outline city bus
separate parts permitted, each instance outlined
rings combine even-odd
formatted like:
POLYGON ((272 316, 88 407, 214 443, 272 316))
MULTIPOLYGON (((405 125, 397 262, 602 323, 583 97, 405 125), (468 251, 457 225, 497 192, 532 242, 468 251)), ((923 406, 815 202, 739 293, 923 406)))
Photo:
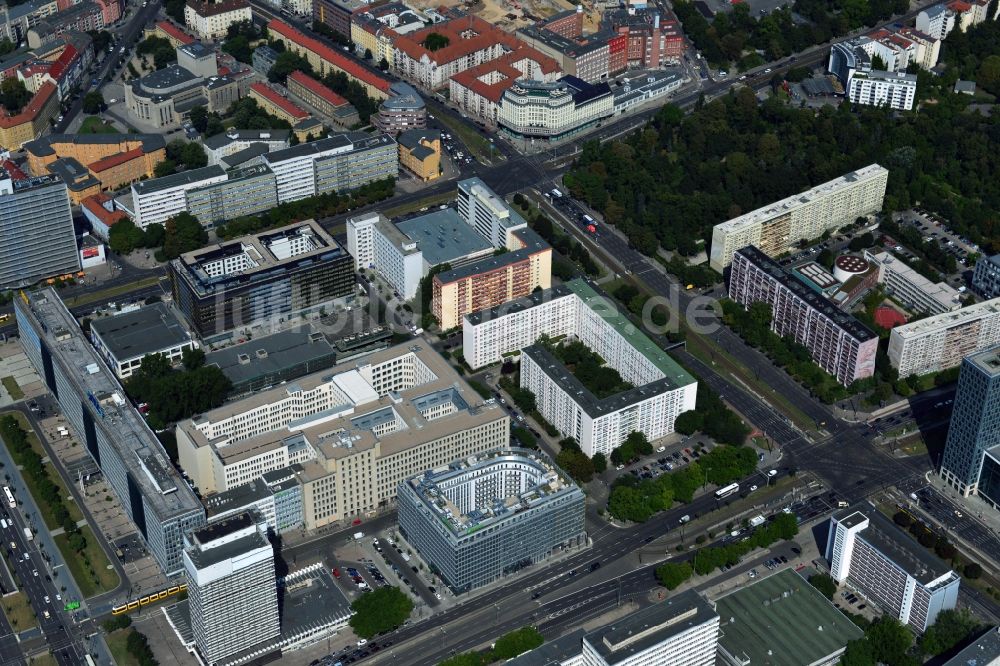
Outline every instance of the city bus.
POLYGON ((729 496, 739 492, 740 487, 738 483, 732 483, 716 491, 715 494, 716 499, 722 499, 729 496))
POLYGON ((16 508, 16 502, 12 493, 9 487, 5 486, 4 485, 3 489, 7 503, 10 508, 16 508))

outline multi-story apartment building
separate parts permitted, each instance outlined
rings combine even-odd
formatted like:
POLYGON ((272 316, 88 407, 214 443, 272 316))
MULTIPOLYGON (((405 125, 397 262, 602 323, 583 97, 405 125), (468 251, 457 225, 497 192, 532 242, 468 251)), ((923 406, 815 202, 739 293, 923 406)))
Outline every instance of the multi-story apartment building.
POLYGON ((992 299, 1000 296, 1000 254, 995 254, 991 256, 983 256, 978 259, 975 266, 971 283, 972 289, 983 298, 992 299))
MULTIPOLYGON (((322 77, 331 72, 341 72, 364 88, 369 97, 376 99, 384 99, 389 96, 390 85, 387 80, 367 69, 357 62, 338 52, 317 39, 310 37, 283 21, 273 20, 268 23, 268 34, 270 39, 283 43, 286 49, 307 59, 311 66, 315 75, 322 77)), ((348 23, 346 35, 350 35, 348 23)))
POLYGON ((589 631, 580 628, 506 662, 507 666, 711 666, 717 663, 717 652, 720 647, 720 615, 696 590, 687 590, 589 631))
POLYGON ((12 115, 0 114, 0 145, 9 148, 17 149, 39 137, 43 131, 49 128, 49 121, 55 118, 60 108, 60 99, 57 86, 50 81, 46 81, 38 90, 20 112, 12 115))
POLYGON ((186 210, 206 226, 211 226, 240 217, 257 214, 271 209, 278 205, 276 178, 269 167, 263 164, 228 170, 225 180, 211 184, 195 187, 185 192, 186 210))
POLYGON ((350 296, 355 289, 350 255, 313 219, 269 231, 242 237, 184 254, 169 263, 174 301, 193 327, 205 338, 272 317, 285 317, 318 308, 334 300, 350 296))
POLYGON ((911 41, 915 46, 914 52, 912 58, 913 62, 924 69, 929 70, 933 69, 938 63, 941 44, 941 40, 918 30, 912 27, 903 27, 898 30, 896 34, 911 41))
POLYGON ((721 273, 729 265, 736 250, 752 244, 769 256, 777 256, 801 241, 820 237, 824 233, 855 222, 859 218, 881 210, 889 172, 878 164, 872 164, 801 193, 793 195, 717 225, 713 229, 710 263, 711 267, 721 273))
POLYGON ((398 485, 411 476, 481 452, 509 445, 509 418, 501 407, 480 397, 436 351, 420 343, 388 348, 235 402, 178 425, 179 463, 205 495, 250 483, 263 474, 297 463, 301 464, 304 522, 311 529, 394 504, 398 485))
POLYGON ((105 29, 104 19, 106 14, 105 7, 101 4, 92 0, 83 0, 78 3, 65 8, 40 20, 27 30, 27 40, 30 48, 36 48, 58 36, 68 32, 78 32, 85 33, 105 29))
POLYGON ((47 17, 55 14, 60 10, 56 0, 30 0, 27 2, 11 6, 6 4, 0 15, 0 36, 9 39, 12 43, 16 44, 25 42, 29 28, 33 27, 47 17))
POLYGON ((80 167, 73 170, 89 172, 93 182, 83 191, 75 192, 71 188, 71 199, 75 205, 87 197, 104 190, 114 190, 154 176, 156 164, 166 159, 165 141, 161 135, 125 134, 66 135, 54 134, 29 142, 24 146, 28 159, 28 167, 33 174, 40 175, 53 172, 53 165, 60 163, 75 163, 80 167))
POLYGON ((427 89, 437 89, 446 85, 450 77, 472 67, 497 58, 523 45, 516 37, 476 16, 471 14, 465 17, 436 24, 395 38, 393 67, 399 75, 427 89), (429 34, 436 34, 447 38, 449 44, 436 50, 429 50, 424 44, 429 34))
POLYGON ((248 130, 232 129, 224 133, 205 138, 202 142, 208 161, 208 166, 222 164, 223 158, 230 156, 255 146, 262 146, 265 153, 289 147, 290 130, 248 130))
POLYGON ((421 180, 425 182, 436 179, 442 175, 441 160, 441 136, 439 130, 432 130, 411 129, 399 133, 397 137, 400 166, 408 170, 421 180))
POLYGON ((96 318, 91 322, 90 337, 95 349, 105 360, 109 368, 123 381, 136 372, 146 355, 160 354, 172 363, 179 363, 185 351, 198 348, 198 344, 187 331, 168 306, 162 303, 157 303, 111 317, 96 318))
POLYGON ((405 538, 453 591, 463 593, 501 579, 526 565, 541 562, 562 549, 585 544, 585 495, 569 476, 540 451, 504 448, 461 459, 420 473, 403 481, 398 490, 399 529, 405 538))
POLYGON ((868 72, 855 72, 847 83, 846 98, 855 104, 871 106, 884 106, 896 110, 912 110, 915 97, 917 82, 917 75, 873 70, 868 72))
POLYGON ((288 75, 286 85, 290 94, 325 117, 331 119, 343 127, 352 127, 360 121, 357 111, 352 104, 319 81, 300 71, 295 71, 288 75))
POLYGON ((843 509, 832 517, 828 533, 826 554, 832 578, 855 589, 889 615, 920 634, 934 623, 940 611, 956 608, 961 578, 943 562, 898 528, 871 504, 843 509))
POLYGON ((945 447, 941 461, 940 474, 945 481, 964 496, 978 494, 996 507, 1000 502, 1000 476, 996 475, 997 461, 1000 457, 1000 347, 992 347, 987 350, 972 354, 963 359, 945 447))
POLYGON ((63 414, 96 464, 163 572, 170 577, 183 571, 183 534, 205 524, 205 511, 198 499, 175 470, 158 439, 129 401, 117 379, 106 367, 89 343, 76 321, 52 287, 25 293, 14 304, 22 346, 37 373, 59 403, 63 414))
POLYGON ((536 289, 547 289, 551 287, 552 248, 540 236, 526 225, 508 232, 504 253, 434 275, 432 282, 432 311, 442 329, 447 330, 460 326, 464 315, 497 306, 503 303, 529 295, 536 289))
POLYGON ((0 168, 0 248, 0 287, 7 289, 27 286, 44 278, 80 271, 80 261, 67 188, 65 184, 53 176, 42 176, 21 180, 13 180, 7 172, 0 168))
POLYGON ((580 35, 568 38, 538 26, 528 26, 517 30, 517 36, 534 49, 553 59, 562 71, 589 83, 596 83, 607 80, 613 72, 612 66, 618 71, 625 70, 628 42, 628 35, 619 35, 606 31, 585 35, 580 35), (612 52, 620 56, 616 60, 611 57, 612 52))
POLYGON ((261 108, 266 112, 293 125, 311 117, 309 113, 281 94, 271 86, 264 83, 253 83, 250 88, 250 98, 254 99, 261 108))
POLYGON ((199 39, 209 41, 220 40, 226 37, 229 26, 241 22, 250 22, 252 18, 250 6, 245 0, 227 0, 207 1, 191 0, 184 6, 184 17, 186 25, 199 39))
POLYGON ((955 311, 944 313, 893 328, 889 339, 888 354, 890 362, 902 377, 927 374, 958 366, 964 357, 1000 344, 1000 298, 967 306, 955 311))
POLYGON ((944 40, 955 26, 956 15, 943 3, 923 9, 918 13, 915 23, 916 29, 939 40, 944 40))
POLYGON ((169 21, 159 21, 152 26, 144 30, 144 38, 154 36, 168 40, 173 48, 175 48, 195 42, 195 38, 173 23, 169 21))
POLYGON ((555 60, 531 48, 521 47, 516 50, 453 75, 448 82, 451 101, 466 112, 491 124, 498 123, 503 95, 518 81, 524 79, 540 83, 554 83, 561 74, 558 64, 555 60))
POLYGON ((730 268, 729 297, 746 309, 754 303, 766 303, 772 307, 771 329, 780 336, 790 336, 807 348, 817 364, 846 387, 857 380, 873 376, 878 342, 878 336, 849 314, 839 309, 832 301, 808 287, 805 283, 786 273, 780 266, 753 245, 737 250, 730 268))
POLYGON ((226 658, 280 636, 279 609, 273 547, 266 537, 267 527, 257 512, 244 512, 194 530, 185 538, 184 563, 187 582, 192 631, 197 649, 208 665, 221 664, 226 658))
POLYGON ((463 353, 469 367, 476 368, 508 358, 515 352, 521 350, 521 386, 534 392, 540 413, 566 436, 574 437, 588 456, 598 452, 609 454, 633 431, 641 431, 651 441, 672 433, 677 415, 695 407, 697 382, 657 345, 628 321, 608 298, 601 295, 587 282, 577 279, 567 283, 491 309, 465 316, 463 323, 463 353), (542 346, 535 344, 543 335, 553 339, 574 338, 584 343, 635 388, 601 399, 597 398, 542 346))
POLYGON ((961 293, 945 282, 933 283, 899 259, 888 252, 873 253, 866 250, 864 255, 871 265, 878 269, 878 283, 884 285, 888 293, 908 307, 916 311, 931 314, 938 314, 955 310, 961 307, 961 293))
MULTIPOLYGON (((446 208, 394 224, 379 214, 367 214, 347 220, 348 248, 354 258, 357 270, 372 269, 379 273, 406 301, 415 295, 420 281, 434 266, 449 265, 449 270, 468 269, 451 276, 454 282, 498 269, 508 261, 529 261, 529 273, 523 276, 531 282, 539 285, 550 279, 551 262, 535 235, 512 236, 513 231, 527 227, 527 223, 477 177, 459 181, 456 209, 446 208), (494 249, 511 250, 512 258, 494 257, 494 249), (538 254, 533 260, 527 256, 538 254)), ((465 307, 456 300, 449 300, 446 309, 465 307)), ((497 299, 505 288, 498 282, 493 290, 497 299)), ((451 292, 447 298, 457 297, 457 292, 451 292)))
POLYGON ((379 131, 392 135, 411 129, 426 129, 426 119, 427 115, 426 106, 422 98, 416 90, 408 84, 400 81, 392 83, 389 92, 389 96, 380 104, 377 114, 371 117, 371 122, 379 131))
POLYGON ((497 121, 501 130, 516 139, 538 138, 552 141, 556 141, 571 137, 613 115, 614 111, 614 96, 608 83, 589 84, 573 76, 566 76, 556 82, 550 83, 528 80, 521 80, 514 83, 504 92, 500 102, 499 115, 497 121))
MULTIPOLYGON (((617 35, 621 35, 627 37, 626 66, 630 69, 657 69, 670 65, 680 64, 684 51, 684 39, 680 24, 674 19, 662 19, 659 10, 641 9, 617 9, 605 11, 602 20, 602 27, 607 27, 617 35)), ((613 74, 621 70, 616 66, 611 69, 613 74)), ((613 61, 615 54, 609 54, 613 61)))
POLYGON ((276 176, 279 202, 292 201, 333 191, 344 192, 378 180, 394 178, 398 175, 398 149, 394 140, 387 135, 370 136, 360 132, 349 132, 269 153, 263 156, 264 163, 269 166, 276 176))
POLYGON ((155 223, 162 225, 170 218, 186 210, 187 204, 186 194, 188 190, 227 181, 226 173, 221 166, 215 165, 181 172, 154 179, 134 183, 131 188, 134 207, 134 223, 144 229, 149 225, 155 223))

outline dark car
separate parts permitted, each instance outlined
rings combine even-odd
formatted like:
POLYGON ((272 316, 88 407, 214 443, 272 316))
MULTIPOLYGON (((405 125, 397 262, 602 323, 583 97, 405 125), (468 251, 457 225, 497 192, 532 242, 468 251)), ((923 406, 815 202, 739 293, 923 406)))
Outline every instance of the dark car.
POLYGON ((591 571, 595 571, 601 567, 599 566, 601 566, 599 561, 595 561, 590 565, 590 569, 591 571))

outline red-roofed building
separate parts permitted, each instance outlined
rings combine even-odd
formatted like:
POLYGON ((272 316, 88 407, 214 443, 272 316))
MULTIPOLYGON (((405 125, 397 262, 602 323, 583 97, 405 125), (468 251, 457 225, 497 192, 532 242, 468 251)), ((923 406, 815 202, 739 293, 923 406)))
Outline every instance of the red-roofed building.
POLYGON ((57 88, 53 83, 48 81, 43 83, 37 92, 19 113, 12 115, 8 115, 6 110, 0 105, 0 145, 9 150, 16 150, 20 148, 26 143, 35 139, 48 127, 48 121, 57 115, 59 108, 59 97, 57 88))
POLYGON ((286 85, 290 94, 306 105, 346 127, 354 126, 360 120, 356 110, 348 100, 338 94, 316 79, 300 71, 296 71, 288 76, 286 85))
POLYGON ((10 178, 15 181, 27 179, 27 175, 13 162, 10 160, 4 160, 0 165, 10 178))
POLYGON ((188 0, 184 10, 185 24, 202 40, 212 40, 226 37, 229 26, 242 22, 248 22, 252 20, 252 16, 250 7, 246 0, 224 0, 208 1, 188 0))
POLYGON ((103 192, 84 198, 80 205, 85 218, 91 223, 94 234, 106 241, 108 240, 111 226, 120 221, 129 218, 122 210, 115 210, 112 198, 103 192))
POLYGON ((169 21, 161 21, 156 23, 153 29, 146 29, 145 37, 155 36, 169 40, 174 48, 193 43, 196 39, 169 21))
POLYGON ((451 77, 463 71, 499 57, 526 45, 516 37, 474 15, 464 17, 437 24, 408 34, 398 36, 395 42, 395 55, 393 66, 402 76, 427 88, 436 89, 446 85, 451 77), (431 33, 448 38, 448 45, 433 51, 426 48, 423 43, 431 33))
POLYGON ((98 160, 90 164, 88 168, 96 174, 103 172, 143 156, 145 152, 140 148, 135 148, 131 150, 106 157, 98 160))
POLYGON ((255 99, 260 107, 267 112, 288 122, 293 125, 310 117, 309 113, 286 98, 268 85, 261 83, 253 83, 250 89, 250 98, 255 99))
POLYGON ((551 58, 527 46, 523 46, 515 51, 453 75, 449 81, 450 100, 468 113, 495 124, 499 115, 500 101, 504 93, 508 89, 519 79, 530 79, 548 82, 557 80, 561 73, 557 63, 551 58))
POLYGON ((267 25, 270 38, 283 43, 287 50, 305 57, 316 73, 323 76, 331 72, 341 72, 364 87, 369 97, 380 100, 388 97, 390 82, 317 39, 308 36, 283 21, 273 20, 267 25))

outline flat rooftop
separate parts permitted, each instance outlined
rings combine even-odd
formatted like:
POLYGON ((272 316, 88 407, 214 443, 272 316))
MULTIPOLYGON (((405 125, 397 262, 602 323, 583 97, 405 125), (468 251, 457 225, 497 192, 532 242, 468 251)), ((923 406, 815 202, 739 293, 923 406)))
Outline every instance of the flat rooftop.
POLYGON ((456 211, 450 207, 443 210, 436 210, 420 216, 396 223, 396 227, 411 240, 416 241, 426 263, 430 266, 434 266, 459 260, 469 255, 493 250, 493 246, 460 217, 456 211))
POLYGON ((935 283, 925 277, 889 252, 882 252, 871 256, 877 262, 884 265, 887 269, 899 275, 901 279, 913 286, 916 290, 928 296, 940 304, 947 310, 955 309, 960 300, 961 294, 953 287, 944 282, 935 283))
POLYGON ((16 298, 16 307, 35 323, 35 327, 50 353, 63 367, 68 379, 79 396, 88 396, 82 407, 90 413, 96 427, 102 430, 107 441, 113 446, 145 501, 146 511, 152 511, 159 522, 165 523, 175 518, 205 511, 200 502, 176 471, 159 441, 143 419, 130 403, 117 379, 108 369, 87 340, 76 321, 52 287, 23 293, 26 302, 16 298))
POLYGON ((404 481, 413 489, 419 499, 449 528, 452 533, 460 538, 491 525, 512 519, 521 512, 544 505, 559 496, 578 493, 582 501, 582 493, 570 477, 543 453, 527 449, 511 448, 491 451, 455 461, 445 467, 427 471, 404 481), (475 492, 475 505, 458 506, 450 498, 450 490, 480 477, 503 473, 505 480, 503 486, 520 485, 520 492, 501 497, 484 497, 475 492), (495 470, 498 465, 515 461, 522 465, 516 472, 495 470), (519 485, 510 476, 514 474, 519 474, 519 485))
POLYGON ((715 229, 727 233, 732 233, 743 227, 758 224, 832 194, 840 190, 853 186, 862 181, 889 174, 886 169, 877 164, 872 164, 817 186, 804 192, 787 197, 783 199, 717 225, 715 229))
POLYGON ((626 616, 587 634, 585 639, 608 663, 618 664, 672 637, 721 617, 696 590, 687 590, 658 603, 626 616))
POLYGON ((226 173, 224 169, 217 164, 149 180, 136 182, 132 186, 133 190, 140 196, 155 193, 173 188, 201 182, 211 178, 225 177, 226 173))
POLYGON ((904 340, 953 328, 966 325, 978 319, 993 316, 1000 314, 1000 297, 990 300, 964 307, 957 310, 936 315, 910 323, 892 328, 891 336, 904 340))
POLYGON ((289 130, 274 129, 262 130, 233 129, 204 139, 203 142, 206 148, 218 149, 234 143, 253 142, 269 142, 288 141, 291 133, 289 130))
POLYGON ((91 323, 91 331, 98 335, 115 358, 121 361, 160 352, 189 342, 191 337, 180 321, 165 303, 156 303, 131 312, 123 313, 112 317, 95 319, 91 323))
POLYGON ((795 276, 789 274, 775 261, 756 247, 751 245, 736 250, 735 254, 744 256, 754 265, 764 271, 809 306, 855 339, 862 342, 876 338, 876 334, 851 315, 838 308, 830 299, 816 292, 795 276))
POLYGON ((178 424, 197 446, 213 446, 216 454, 226 463, 235 462, 283 445, 308 446, 320 450, 327 459, 343 457, 379 445, 382 457, 390 456, 422 443, 507 417, 505 412, 491 399, 485 400, 429 345, 411 342, 384 349, 265 391, 259 392, 178 424), (292 392, 307 391, 335 381, 341 389, 355 393, 357 403, 340 405, 292 423, 285 427, 221 446, 207 438, 197 425, 222 421, 264 405, 271 405, 286 399, 292 392), (430 371, 429 380, 402 391, 378 396, 357 371, 367 365, 378 365, 411 353, 430 371), (442 394, 457 407, 453 413, 428 420, 420 413, 437 400, 440 404, 442 394), (399 421, 396 430, 376 434, 374 428, 385 423, 390 410, 399 421))
POLYGON ((793 570, 786 568, 717 599, 715 605, 720 618, 720 649, 754 664, 766 664, 770 666, 799 666, 818 663, 845 648, 848 642, 862 638, 863 632, 803 577, 793 570))
POLYGON ((442 283, 449 283, 469 277, 501 269, 520 262, 529 260, 532 255, 549 250, 551 246, 533 230, 526 226, 513 232, 524 246, 520 249, 504 252, 498 255, 490 255, 465 265, 437 274, 434 278, 442 283))
POLYGON ((272 548, 267 538, 256 529, 254 520, 247 511, 233 515, 194 531, 192 535, 195 545, 184 550, 193 565, 200 570, 225 562, 230 559, 251 551, 263 548, 272 548), (213 541, 249 528, 254 528, 248 533, 221 544, 204 547, 213 541))
POLYGON ((252 339, 244 343, 211 352, 206 357, 206 365, 216 365, 236 385, 251 381, 256 378, 286 371, 291 368, 303 365, 308 368, 314 364, 328 360, 327 366, 332 365, 336 351, 323 334, 307 328, 281 331, 272 335, 252 339))
POLYGON ((962 650, 951 659, 944 663, 943 666, 995 666, 1000 663, 1000 627, 992 627, 975 641, 962 650))
POLYGON ((971 364, 988 376, 993 377, 1000 375, 1000 346, 996 346, 991 348, 965 357, 965 361, 971 364))
MULTIPOLYGON (((858 536, 875 548, 924 586, 953 571, 947 564, 923 547, 907 533, 898 528, 893 522, 870 504, 865 504, 845 509, 834 516, 838 520, 856 515, 863 515, 869 519, 869 524, 858 536)), ((854 520, 860 521, 860 516, 854 520)))

